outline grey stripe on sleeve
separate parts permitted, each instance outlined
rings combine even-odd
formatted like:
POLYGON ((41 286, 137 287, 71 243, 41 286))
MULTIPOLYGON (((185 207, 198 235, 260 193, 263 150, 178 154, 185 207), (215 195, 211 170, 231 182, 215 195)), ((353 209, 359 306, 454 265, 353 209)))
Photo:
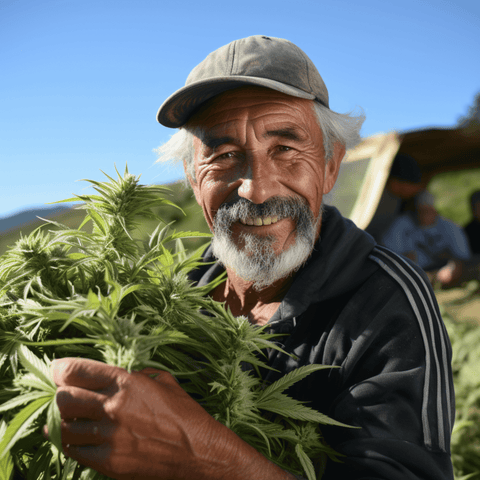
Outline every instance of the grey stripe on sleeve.
POLYGON ((403 289, 413 309, 418 322, 425 348, 426 356, 426 373, 424 387, 422 422, 424 430, 424 439, 426 445, 432 446, 432 436, 430 424, 426 408, 430 399, 430 384, 436 380, 436 407, 438 422, 438 446, 445 452, 447 448, 445 429, 442 388, 445 388, 448 420, 450 427, 453 422, 450 398, 450 385, 446 378, 445 373, 448 369, 447 360, 447 349, 443 324, 439 316, 429 288, 422 277, 404 260, 399 256, 383 248, 376 248, 370 258, 396 280, 403 289), (432 356, 436 369, 436 379, 432 379, 430 375, 432 367, 432 356), (435 337, 436 331, 440 339, 440 349, 437 348, 435 337), (419 307, 423 306, 426 315, 426 319, 421 315, 419 307), (420 301, 420 305, 413 294, 416 293, 420 301), (388 260, 392 265, 387 265, 384 260, 388 260), (440 350, 441 362, 438 356, 440 350))

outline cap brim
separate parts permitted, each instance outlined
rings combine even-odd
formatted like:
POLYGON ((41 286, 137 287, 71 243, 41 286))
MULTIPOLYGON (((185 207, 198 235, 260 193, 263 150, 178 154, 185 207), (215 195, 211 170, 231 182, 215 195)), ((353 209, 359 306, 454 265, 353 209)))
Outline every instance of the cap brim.
POLYGON ((184 125, 196 109, 202 104, 220 93, 247 85, 263 86, 295 97, 313 100, 316 99, 314 95, 289 85, 269 79, 260 77, 238 76, 227 76, 225 77, 217 77, 197 82, 183 87, 166 99, 159 109, 157 115, 157 121, 164 126, 172 128, 178 128, 184 125))

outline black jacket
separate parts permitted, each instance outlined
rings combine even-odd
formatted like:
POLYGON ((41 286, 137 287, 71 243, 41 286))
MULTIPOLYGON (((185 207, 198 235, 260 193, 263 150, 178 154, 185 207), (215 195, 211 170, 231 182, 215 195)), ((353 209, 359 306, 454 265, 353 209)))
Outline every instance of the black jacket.
MULTIPOLYGON (((296 359, 273 351, 268 362, 283 374, 303 365, 314 363, 340 366, 310 375, 290 389, 289 394, 337 420, 362 428, 321 427, 325 438, 336 451, 345 455, 342 463, 328 462, 323 480, 358 480, 363 479, 406 480, 414 479, 433 480, 453 479, 450 451, 450 437, 454 419, 454 393, 451 370, 451 346, 432 290, 424 272, 404 258, 383 247, 377 246, 370 236, 342 217, 334 207, 326 207, 322 221, 321 238, 307 264, 299 270, 291 287, 270 322, 272 332, 285 334, 282 344, 286 351, 295 355, 296 359)), ((195 270, 193 279, 200 284, 206 284, 223 270, 219 263, 195 270)), ((212 261, 210 247, 205 254, 205 261, 212 261)), ((279 377, 269 373, 272 382, 279 377)))

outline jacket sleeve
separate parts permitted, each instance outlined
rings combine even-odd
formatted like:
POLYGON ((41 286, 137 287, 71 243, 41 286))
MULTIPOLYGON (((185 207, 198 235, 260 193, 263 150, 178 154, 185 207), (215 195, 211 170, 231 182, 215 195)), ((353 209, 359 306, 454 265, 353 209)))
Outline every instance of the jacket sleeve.
POLYGON ((453 471, 450 456, 450 438, 454 420, 454 394, 451 370, 451 347, 433 292, 423 272, 401 257, 382 247, 377 247, 369 258, 381 268, 355 295, 343 309, 326 338, 323 362, 341 367, 330 374, 329 382, 335 394, 326 413, 340 421, 359 428, 351 429, 331 428, 325 430, 325 436, 332 447, 344 456, 340 463, 329 462, 323 480, 343 479, 356 480, 376 479, 389 480, 453 480, 453 471))

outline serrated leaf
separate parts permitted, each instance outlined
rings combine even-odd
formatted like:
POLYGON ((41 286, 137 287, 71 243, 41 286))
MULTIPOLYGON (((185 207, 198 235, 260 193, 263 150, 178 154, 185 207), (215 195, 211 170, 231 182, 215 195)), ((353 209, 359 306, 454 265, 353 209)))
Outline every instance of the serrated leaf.
POLYGON ((61 417, 59 409, 55 397, 50 404, 48 408, 47 415, 47 424, 49 439, 58 450, 60 452, 62 452, 61 433, 61 417))
POLYGON ((66 229, 66 227, 65 225, 55 221, 51 219, 44 218, 39 216, 36 217, 40 220, 41 220, 50 225, 53 225, 61 229, 66 229))
POLYGON ((100 301, 97 295, 91 290, 90 289, 87 295, 88 305, 89 308, 93 308, 95 309, 99 307, 100 305, 100 301))
POLYGON ((163 248, 162 249, 163 253, 158 258, 159 261, 166 267, 170 266, 174 264, 174 259, 172 254, 167 249, 163 248))
POLYGON ((27 476, 26 480, 37 480, 42 477, 42 475, 49 470, 49 466, 52 459, 53 454, 50 443, 45 442, 37 451, 29 465, 27 476))
POLYGON ((8 452, 0 461, 0 479, 3 480, 9 480, 13 478, 13 476, 14 464, 11 456, 8 452))
POLYGON ((187 253, 184 245, 181 239, 177 238, 175 241, 175 254, 177 258, 177 262, 184 262, 187 258, 187 253))
POLYGON ((38 378, 35 374, 25 374, 15 380, 18 386, 22 386, 26 388, 31 388, 39 391, 48 395, 52 395, 52 388, 50 384, 45 383, 42 379, 38 378))
POLYGON ((142 290, 151 290, 152 288, 152 286, 147 284, 148 285, 142 284, 134 284, 136 285, 132 285, 125 289, 122 293, 122 298, 126 297, 129 294, 135 291, 142 290))
POLYGON ((259 397, 259 401, 262 401, 275 394, 283 391, 312 373, 322 370, 332 368, 339 368, 333 366, 327 365, 313 364, 300 367, 292 371, 285 375, 275 382, 270 385, 261 393, 259 397))
POLYGON ((106 235, 105 221, 104 220, 95 210, 89 208, 88 213, 89 215, 85 218, 91 218, 96 226, 100 229, 103 235, 106 235))
POLYGON ((246 423, 248 422, 237 422, 237 425, 242 425, 250 430, 254 430, 258 436, 262 438, 265 444, 265 448, 267 449, 268 455, 272 455, 271 447, 271 443, 269 439, 271 435, 267 435, 268 432, 267 432, 264 424, 256 424, 252 422, 246 423))
POLYGON ((43 391, 37 391, 35 392, 29 392, 15 397, 7 401, 0 406, 0 412, 5 412, 19 406, 24 405, 30 402, 39 398, 47 396, 51 396, 51 393, 43 391))
POLYGON ((307 476, 308 480, 316 480, 316 475, 314 469, 313 464, 310 458, 308 457, 300 444, 295 445, 295 452, 307 476))
MULTIPOLYGON (((10 453, 7 453, 0 461, 0 480, 10 480, 13 475, 14 464, 10 453)), ((5 421, 1 419, 0 424, 0 438, 3 439, 7 429, 7 425, 5 421)))
POLYGON ((40 346, 60 346, 66 345, 89 344, 103 344, 107 343, 102 339, 84 338, 66 338, 68 339, 49 340, 37 342, 24 342, 25 345, 40 346))
POLYGON ((71 259, 74 260, 86 259, 84 258, 90 258, 87 254, 76 252, 78 253, 71 253, 67 256, 71 259))
POLYGON ((223 391, 227 389, 228 388, 224 385, 216 381, 209 383, 210 388, 211 392, 217 391, 217 393, 221 393, 223 391))
POLYGON ((260 409, 269 411, 283 416, 290 419, 313 422, 325 425, 334 425, 344 427, 355 428, 337 421, 307 406, 303 405, 298 401, 284 394, 278 393, 273 397, 271 397, 265 400, 256 402, 256 407, 260 409))
POLYGON ((56 393, 56 386, 53 381, 49 366, 48 366, 41 360, 37 357, 24 345, 20 345, 17 350, 20 360, 24 368, 25 368, 31 373, 38 377, 49 389, 44 391, 49 391, 52 393, 56 393))
POLYGON ((52 401, 52 397, 45 396, 34 401, 18 413, 12 420, 8 426, 2 439, 0 442, 0 461, 6 455, 18 439, 22 438, 23 435, 28 429, 33 422, 48 406, 50 401, 52 401))

